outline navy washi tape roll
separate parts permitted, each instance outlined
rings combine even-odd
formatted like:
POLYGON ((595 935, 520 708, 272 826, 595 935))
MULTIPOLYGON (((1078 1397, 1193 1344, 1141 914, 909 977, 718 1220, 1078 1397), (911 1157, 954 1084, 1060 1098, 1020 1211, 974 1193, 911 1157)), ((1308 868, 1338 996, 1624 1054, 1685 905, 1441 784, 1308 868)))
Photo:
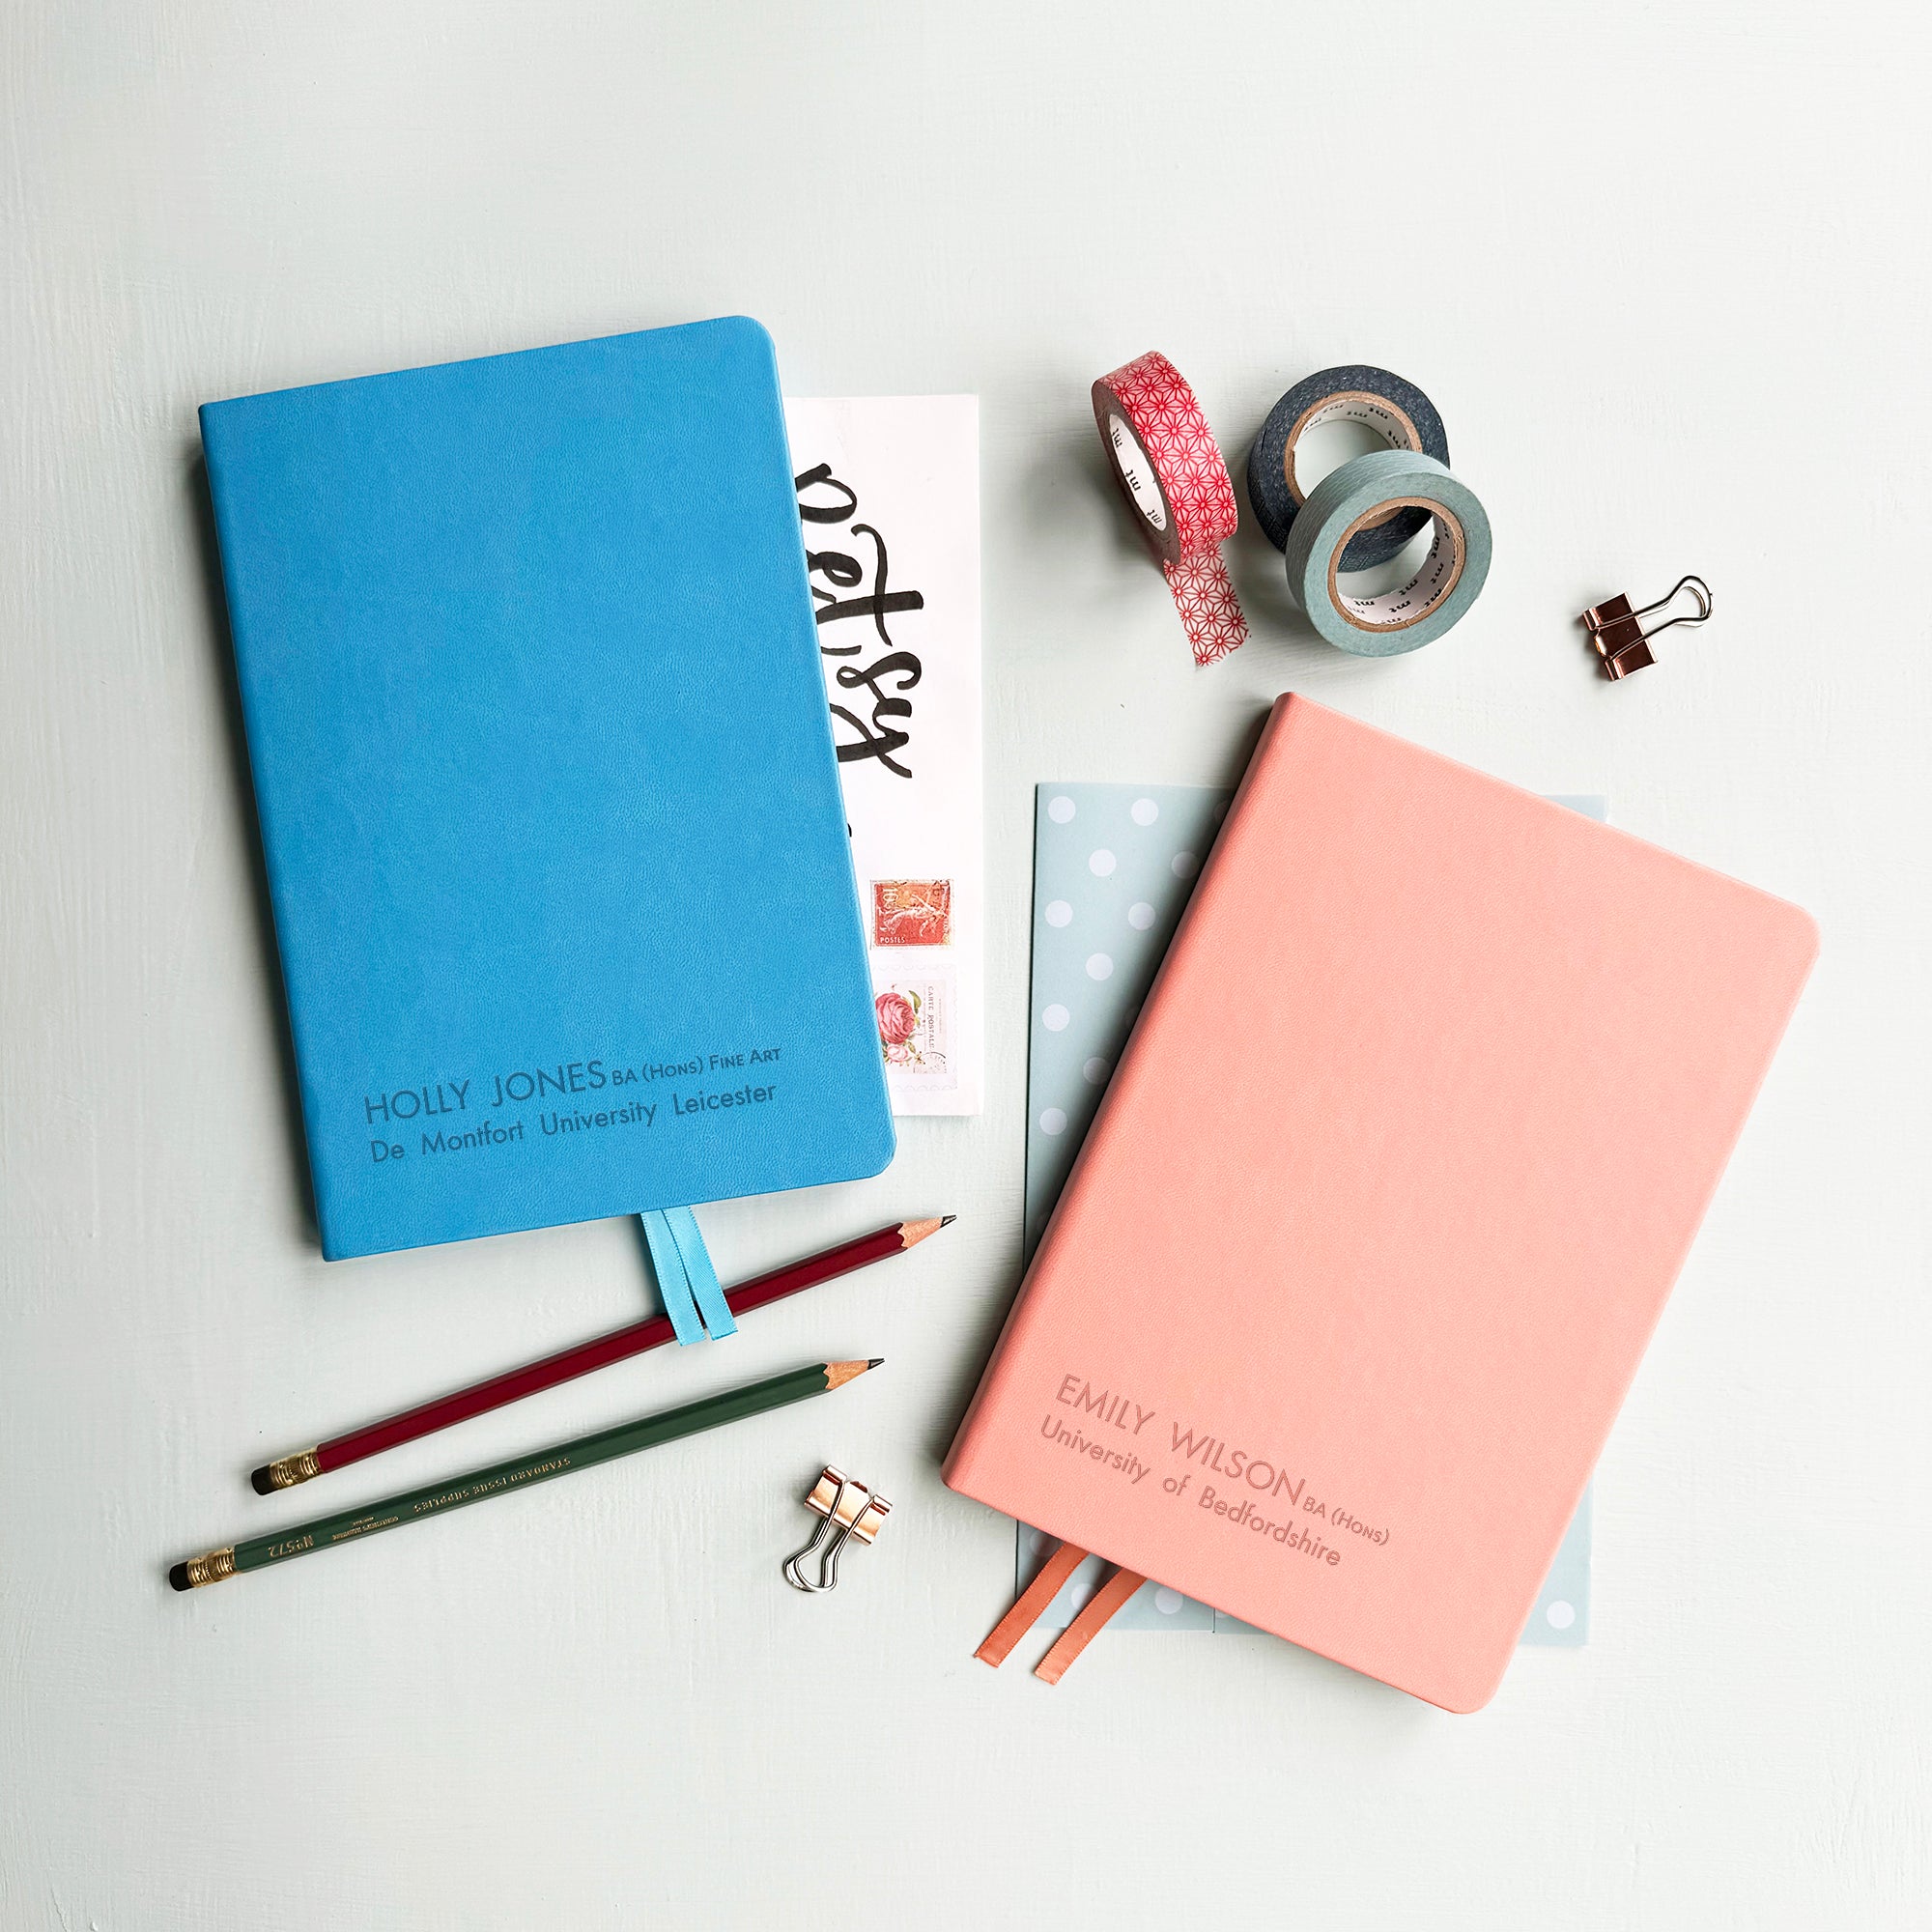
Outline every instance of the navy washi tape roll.
MULTIPOLYGON (((1262 529, 1276 550, 1285 550, 1292 526, 1314 485, 1296 480, 1296 449, 1307 431, 1331 422, 1346 421, 1362 425, 1383 440, 1389 449, 1421 452, 1447 467, 1449 454, 1442 419, 1426 394, 1398 375, 1370 365, 1344 365, 1321 371, 1292 387, 1275 403, 1251 449, 1247 476, 1250 499, 1262 529)), ((1352 537, 1339 567, 1352 572, 1391 560, 1429 522, 1425 514, 1406 508, 1352 537)))

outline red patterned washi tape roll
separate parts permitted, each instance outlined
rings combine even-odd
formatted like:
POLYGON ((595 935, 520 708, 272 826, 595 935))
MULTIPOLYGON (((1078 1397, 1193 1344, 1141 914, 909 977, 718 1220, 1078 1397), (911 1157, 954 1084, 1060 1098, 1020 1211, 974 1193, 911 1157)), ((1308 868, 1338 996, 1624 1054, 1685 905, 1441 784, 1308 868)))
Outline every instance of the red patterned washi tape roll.
POLYGON ((1135 514, 1135 522, 1164 572, 1198 664, 1211 664, 1242 644, 1248 629, 1218 547, 1237 526, 1238 513, 1230 472, 1191 388, 1167 357, 1151 351, 1095 382, 1091 389, 1095 418, 1118 481, 1135 514))

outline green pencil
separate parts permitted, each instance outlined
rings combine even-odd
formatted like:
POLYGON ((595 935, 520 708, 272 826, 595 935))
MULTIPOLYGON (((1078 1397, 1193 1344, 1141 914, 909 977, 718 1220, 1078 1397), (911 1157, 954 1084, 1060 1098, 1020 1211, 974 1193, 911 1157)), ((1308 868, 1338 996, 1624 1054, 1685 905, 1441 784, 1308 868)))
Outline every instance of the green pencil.
POLYGON ((168 1572, 171 1585, 182 1592, 316 1550, 340 1545, 737 1420, 829 1392, 882 1363, 876 1359, 814 1364, 563 1443, 369 1505, 270 1533, 177 1564, 168 1572))

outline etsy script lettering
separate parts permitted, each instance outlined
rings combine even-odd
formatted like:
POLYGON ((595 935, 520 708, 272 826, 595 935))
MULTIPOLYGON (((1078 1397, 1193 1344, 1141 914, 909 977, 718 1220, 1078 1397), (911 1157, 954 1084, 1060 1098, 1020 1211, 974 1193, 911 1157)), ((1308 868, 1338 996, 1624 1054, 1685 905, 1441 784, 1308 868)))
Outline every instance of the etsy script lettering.
POLYGON ((836 683, 852 697, 850 704, 831 703, 839 762, 872 759, 900 778, 911 779, 910 763, 900 761, 912 742, 913 702, 907 695, 919 685, 923 670, 918 655, 895 644, 888 625, 889 616, 924 609, 924 596, 917 590, 890 588, 888 546, 876 526, 859 520, 858 494, 823 462, 794 477, 801 518, 807 527, 807 558, 822 656, 845 660, 835 667, 836 683), (811 526, 828 526, 867 554, 810 547, 817 536, 811 526), (857 620, 857 632, 833 628, 857 620), (867 621, 873 636, 864 636, 867 621))

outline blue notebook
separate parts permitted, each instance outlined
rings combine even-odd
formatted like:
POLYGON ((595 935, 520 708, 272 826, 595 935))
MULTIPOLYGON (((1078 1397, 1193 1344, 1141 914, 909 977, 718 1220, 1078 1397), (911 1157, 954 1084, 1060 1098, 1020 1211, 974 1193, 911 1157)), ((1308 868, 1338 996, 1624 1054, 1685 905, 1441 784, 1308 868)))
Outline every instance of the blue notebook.
POLYGON ((895 1146, 772 347, 755 322, 734 318, 209 404, 201 420, 324 1252, 331 1259, 858 1178, 880 1171, 895 1146))

